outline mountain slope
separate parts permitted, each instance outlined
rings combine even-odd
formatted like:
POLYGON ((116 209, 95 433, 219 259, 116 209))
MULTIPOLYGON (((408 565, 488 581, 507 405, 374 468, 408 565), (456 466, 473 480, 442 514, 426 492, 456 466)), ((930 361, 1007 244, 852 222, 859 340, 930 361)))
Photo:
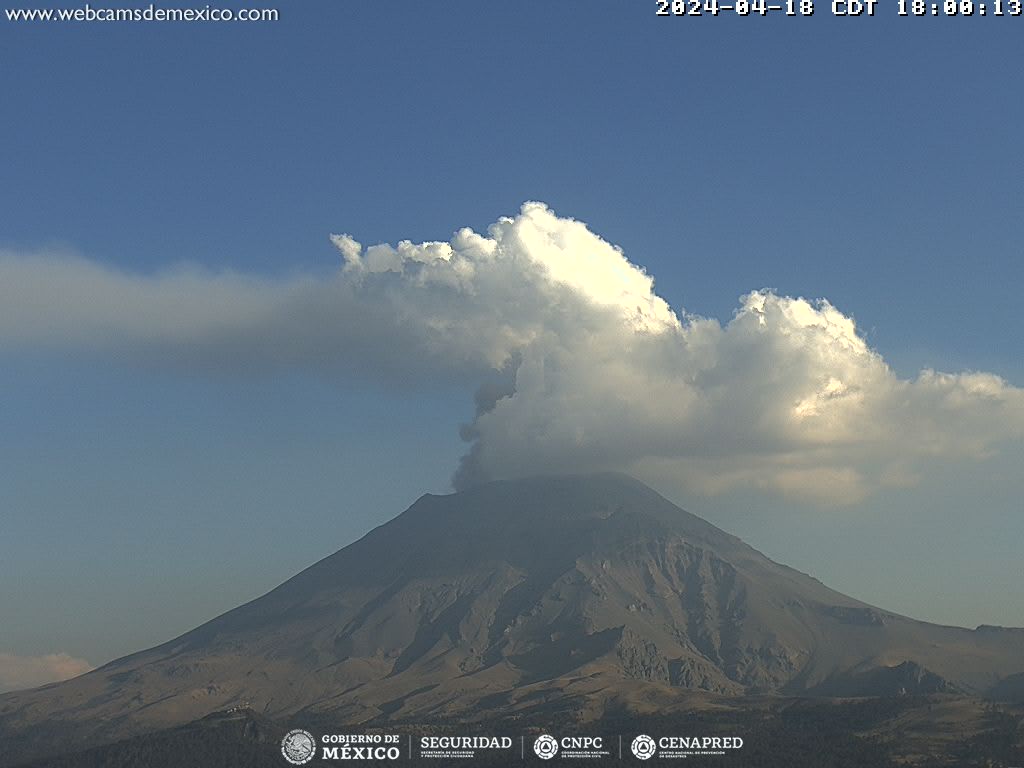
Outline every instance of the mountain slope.
POLYGON ((743 542, 680 509, 632 478, 608 474, 496 482, 448 496, 424 496, 398 517, 259 598, 161 646, 116 661, 75 680, 0 697, 0 746, 18 753, 109 741, 190 721, 233 706, 245 706, 278 719, 299 712, 333 713, 339 723, 479 717, 543 706, 573 708, 584 717, 688 688, 729 695, 758 692, 858 695, 944 691, 983 692, 1024 668, 1024 631, 989 628, 971 630, 920 623, 855 601, 803 574, 769 560, 743 542))

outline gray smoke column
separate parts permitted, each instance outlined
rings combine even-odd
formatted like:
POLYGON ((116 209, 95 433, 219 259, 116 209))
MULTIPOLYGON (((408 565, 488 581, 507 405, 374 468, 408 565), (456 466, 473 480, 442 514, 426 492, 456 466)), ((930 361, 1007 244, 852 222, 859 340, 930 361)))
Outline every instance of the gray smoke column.
POLYGON ((493 479, 554 472, 622 470, 647 478, 667 478, 702 494, 749 486, 820 503, 852 503, 883 486, 911 485, 935 458, 978 459, 1024 436, 1024 391, 991 374, 925 372, 903 380, 865 342, 852 319, 825 300, 810 301, 759 290, 744 295, 728 323, 675 311, 654 291, 654 279, 579 221, 558 216, 542 203, 526 203, 517 216, 498 219, 484 235, 462 228, 449 241, 363 246, 348 235, 331 236, 343 262, 334 274, 273 279, 183 268, 156 275, 132 275, 74 257, 0 255, 0 345, 80 349, 235 375, 276 368, 305 369, 333 377, 368 375, 409 389, 424 379, 471 382, 478 388, 473 419, 461 431, 470 446, 454 477, 458 488, 493 479))

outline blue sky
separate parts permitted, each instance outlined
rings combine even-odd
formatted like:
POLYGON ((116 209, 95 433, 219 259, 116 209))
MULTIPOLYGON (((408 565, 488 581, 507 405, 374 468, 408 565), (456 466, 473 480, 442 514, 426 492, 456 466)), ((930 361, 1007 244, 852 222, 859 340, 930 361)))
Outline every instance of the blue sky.
MULTIPOLYGON (((750 290, 832 302, 900 379, 913 380, 921 369, 992 372, 1011 388, 1024 386, 1018 289, 1024 283, 1019 18, 897 19, 894 3, 870 19, 834 19, 822 2, 813 18, 658 19, 652 3, 379 4, 288 0, 277 23, 260 25, 0 24, 3 115, 0 125, 0 250, 25 260, 71 257, 144 282, 186 263, 204 274, 240 273, 277 285, 299 276, 328 280, 341 263, 328 235, 345 231, 364 244, 449 240, 461 226, 480 232, 532 199, 583 222, 653 276, 656 293, 672 307, 727 323, 750 290)), ((97 663, 168 638, 259 594, 405 508, 421 493, 445 491, 465 446, 458 427, 474 419, 473 379, 407 371, 381 376, 354 351, 338 372, 311 365, 179 365, 163 355, 42 340, 0 346, 0 655, 66 653, 97 663)), ((930 621, 1024 625, 1017 542, 1023 539, 1019 438, 988 445, 983 458, 922 460, 916 482, 880 488, 838 509, 757 487, 706 488, 664 481, 658 489, 770 554, 862 599, 930 621)), ((36 315, 61 325, 59 292, 36 315)))

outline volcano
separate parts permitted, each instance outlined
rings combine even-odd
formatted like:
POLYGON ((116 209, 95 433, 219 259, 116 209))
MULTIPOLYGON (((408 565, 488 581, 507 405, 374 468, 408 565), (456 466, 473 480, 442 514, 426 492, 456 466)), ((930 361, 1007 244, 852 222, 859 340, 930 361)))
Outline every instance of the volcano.
POLYGON ((275 720, 319 714, 350 726, 403 722, 469 722, 543 707, 570 709, 582 720, 610 709, 656 707, 689 697, 772 695, 869 696, 946 693, 981 694, 1007 686, 1024 672, 1024 630, 982 626, 974 630, 923 623, 859 602, 766 557, 735 537, 674 505, 640 482, 621 474, 530 478, 490 483, 448 496, 425 495, 397 517, 262 596, 160 646, 123 658, 70 681, 0 696, 0 765, 190 723, 218 712, 244 709, 275 720))

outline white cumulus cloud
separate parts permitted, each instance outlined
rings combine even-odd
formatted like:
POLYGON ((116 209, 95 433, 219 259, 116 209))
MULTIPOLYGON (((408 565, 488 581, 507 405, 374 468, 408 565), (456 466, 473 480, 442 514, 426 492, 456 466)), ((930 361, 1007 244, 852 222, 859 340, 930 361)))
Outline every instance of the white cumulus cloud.
POLYGON ((331 236, 343 263, 334 275, 271 279, 182 268, 156 276, 130 275, 80 259, 8 255, 0 258, 0 345, 44 345, 117 351, 173 364, 242 371, 287 365, 337 374, 368 373, 411 386, 423 376, 471 380, 478 388, 474 417, 462 432, 471 445, 456 474, 456 485, 536 473, 616 469, 705 493, 750 486, 824 504, 853 504, 880 487, 909 485, 938 458, 979 459, 1024 436, 1024 391, 991 374, 923 372, 903 380, 868 346, 852 319, 827 301, 787 297, 763 290, 747 293, 727 323, 674 310, 655 292, 653 278, 580 222, 558 216, 541 203, 526 203, 518 215, 498 220, 484 235, 462 228, 448 241, 364 246, 348 235, 331 236))
POLYGON ((65 653, 50 654, 35 656, 23 656, 0 652, 0 693, 37 687, 45 684, 69 679, 90 671, 93 667, 85 660, 73 657, 65 653))

